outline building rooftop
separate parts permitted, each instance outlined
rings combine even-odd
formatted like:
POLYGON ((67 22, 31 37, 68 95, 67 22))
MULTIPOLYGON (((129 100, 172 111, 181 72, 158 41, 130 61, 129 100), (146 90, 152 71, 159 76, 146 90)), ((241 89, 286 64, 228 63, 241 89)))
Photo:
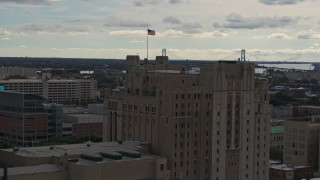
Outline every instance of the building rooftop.
MULTIPOLYGON (((178 70, 148 70, 149 73, 159 73, 174 74, 178 74, 182 73, 178 70)), ((198 72, 190 70, 191 71, 185 71, 185 74, 200 74, 200 72, 198 72)))
POLYGON ((272 126, 271 129, 271 134, 279 134, 284 132, 284 126, 282 125, 278 125, 276 126, 272 126))
POLYGON ((121 145, 117 142, 109 142, 91 143, 90 147, 87 147, 87 143, 77 144, 60 145, 52 146, 29 147, 21 148, 19 148, 19 150, 15 152, 14 152, 12 148, 8 149, 0 149, 0 151, 4 151, 11 152, 19 156, 26 157, 50 157, 54 156, 58 157, 62 157, 66 155, 79 155, 89 153, 98 154, 98 153, 106 151, 106 150, 114 152, 123 151, 134 151, 138 149, 139 149, 140 142, 134 141, 124 141, 121 145))
MULTIPOLYGON (((3 83, 9 82, 14 83, 41 83, 44 81, 41 79, 12 79, 8 80, 0 80, 3 83)), ((46 81, 51 82, 73 82, 86 81, 90 81, 90 79, 50 79, 46 81)))
POLYGON ((279 160, 269 160, 269 165, 272 165, 281 164, 281 161, 279 160))
POLYGON ((66 123, 88 123, 99 122, 103 122, 104 115, 103 117, 103 115, 91 114, 67 114, 64 116, 75 117, 77 118, 77 122, 74 122, 69 120, 65 118, 64 121, 66 123))
POLYGON ((313 108, 320 109, 320 106, 316 106, 306 105, 303 105, 299 106, 293 106, 293 108, 313 108))
POLYGON ((292 171, 296 169, 304 168, 308 168, 310 166, 295 166, 287 164, 273 164, 275 165, 271 165, 270 168, 279 170, 288 171, 292 171))

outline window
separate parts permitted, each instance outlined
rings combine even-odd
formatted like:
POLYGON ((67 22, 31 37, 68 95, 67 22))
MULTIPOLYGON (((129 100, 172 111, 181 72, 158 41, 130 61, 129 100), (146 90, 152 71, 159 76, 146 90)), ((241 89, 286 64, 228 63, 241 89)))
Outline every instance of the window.
POLYGON ((160 171, 163 171, 164 169, 164 164, 160 164, 160 171))

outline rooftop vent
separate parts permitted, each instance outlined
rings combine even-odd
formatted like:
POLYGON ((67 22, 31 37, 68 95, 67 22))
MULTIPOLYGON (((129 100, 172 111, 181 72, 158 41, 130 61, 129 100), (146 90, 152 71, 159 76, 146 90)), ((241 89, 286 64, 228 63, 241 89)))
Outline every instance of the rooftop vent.
POLYGON ((121 151, 117 151, 124 156, 132 158, 141 158, 141 153, 135 152, 121 151))
POLYGON ((13 152, 17 152, 19 149, 19 147, 13 147, 13 152))
POLYGON ((114 152, 101 152, 100 155, 104 157, 105 158, 106 158, 114 160, 121 160, 122 159, 122 155, 120 153, 114 152))
POLYGON ((82 154, 79 156, 83 159, 90 160, 91 161, 98 162, 103 161, 103 157, 97 154, 82 154))

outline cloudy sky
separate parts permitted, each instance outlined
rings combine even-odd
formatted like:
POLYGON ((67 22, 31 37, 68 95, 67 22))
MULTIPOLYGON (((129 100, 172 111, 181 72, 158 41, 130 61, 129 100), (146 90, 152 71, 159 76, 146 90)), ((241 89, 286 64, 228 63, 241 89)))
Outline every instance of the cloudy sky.
POLYGON ((320 15, 319 10, 320 0, 0 0, 0 56, 64 57, 105 58, 124 58, 128 54, 139 54, 141 58, 146 57, 146 44, 147 39, 146 32, 147 27, 156 31, 156 36, 149 36, 149 59, 161 54, 161 48, 166 48, 170 59, 187 59, 220 60, 235 59, 240 56, 240 49, 246 49, 249 60, 317 61, 320 57, 320 15))

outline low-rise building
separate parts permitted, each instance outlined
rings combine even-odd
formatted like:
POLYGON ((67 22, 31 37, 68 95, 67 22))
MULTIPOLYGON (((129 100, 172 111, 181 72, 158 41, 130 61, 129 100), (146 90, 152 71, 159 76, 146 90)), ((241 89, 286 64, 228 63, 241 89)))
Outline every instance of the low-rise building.
POLYGON ((289 119, 284 122, 285 129, 284 134, 284 152, 283 150, 284 163, 293 165, 298 166, 302 165, 303 166, 309 166, 313 168, 314 172, 319 172, 319 138, 320 122, 318 116, 313 116, 311 117, 305 117, 289 119))
POLYGON ((286 164, 273 164, 275 165, 270 165, 269 172, 269 176, 270 180, 301 180, 303 179, 308 180, 313 177, 313 174, 312 167, 308 166, 294 166, 286 164))
POLYGON ((270 109, 272 109, 271 118, 273 120, 283 120, 288 118, 292 118, 293 114, 293 108, 292 106, 286 107, 288 106, 280 106, 278 107, 274 106, 270 109))
POLYGON ((91 114, 70 114, 64 116, 64 123, 66 124, 70 124, 72 127, 72 136, 81 137, 93 136, 102 137, 103 135, 103 121, 104 117, 103 115, 91 114))
POLYGON ((294 106, 293 109, 293 117, 304 117, 314 115, 319 115, 320 113, 320 106, 294 106))
POLYGON ((147 145, 134 142, 125 141, 121 143, 113 142, 109 142, 85 144, 61 145, 53 146, 33 147, 16 149, 0 149, 0 163, 5 164, 9 167, 5 173, 0 169, 0 178, 4 178, 14 180, 44 180, 103 180, 107 179, 136 180, 148 179, 159 180, 170 180, 170 171, 167 170, 167 160, 166 158, 149 154, 149 149, 147 145))
POLYGON ((103 124, 105 112, 105 109, 103 104, 89 104, 88 107, 68 107, 64 109, 64 124, 63 122, 64 128, 64 136, 69 136, 84 137, 91 136, 102 137, 103 135, 103 124))

